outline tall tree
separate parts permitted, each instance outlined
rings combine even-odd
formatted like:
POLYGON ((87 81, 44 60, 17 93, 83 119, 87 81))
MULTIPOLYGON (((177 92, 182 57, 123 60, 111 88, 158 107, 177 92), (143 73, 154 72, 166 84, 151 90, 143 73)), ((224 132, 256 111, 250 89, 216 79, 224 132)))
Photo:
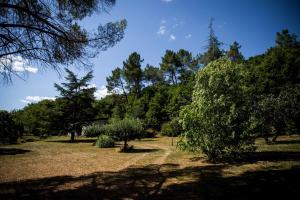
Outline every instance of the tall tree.
POLYGON ((112 75, 106 78, 107 84, 107 88, 108 92, 119 93, 121 90, 125 97, 128 104, 128 96, 126 88, 127 84, 125 83, 123 70, 119 68, 117 68, 112 71, 112 75))
POLYGON ((154 85, 158 83, 163 82, 163 75, 159 68, 153 67, 155 66, 147 65, 144 70, 144 80, 151 84, 152 85, 154 85))
POLYGON ((286 48, 299 46, 300 45, 298 41, 297 40, 297 36, 294 34, 290 34, 288 30, 286 29, 282 30, 281 32, 277 32, 276 37, 276 46, 279 47, 286 48))
POLYGON ((167 50, 163 58, 162 56, 162 62, 160 65, 162 71, 167 78, 169 82, 175 85, 178 83, 178 75, 180 67, 180 62, 177 56, 176 52, 175 52, 171 50, 167 50))
POLYGON ((99 25, 96 32, 89 32, 80 26, 77 22, 96 12, 100 13, 104 11, 106 12, 115 4, 115 0, 87 0, 83 1, 75 0, 55 0, 51 1, 45 0, 6 0, 0 2, 0 73, 4 79, 11 80, 11 74, 19 75, 14 66, 14 61, 18 58, 22 58, 24 62, 29 61, 38 67, 42 68, 48 67, 57 70, 63 65, 70 64, 82 67, 87 65, 91 66, 88 59, 96 56, 99 51, 103 51, 114 45, 123 38, 125 27, 126 29, 126 21, 124 20, 114 23, 110 22, 104 25, 99 25))
POLYGON ((75 138, 75 133, 80 134, 82 127, 85 123, 90 121, 94 116, 92 103, 93 103, 95 99, 94 95, 95 89, 94 87, 89 87, 89 81, 93 78, 92 71, 88 72, 83 78, 79 78, 70 70, 66 69, 67 75, 65 78, 68 82, 60 84, 55 84, 56 89, 60 92, 61 97, 63 101, 62 106, 62 110, 64 114, 65 123, 71 133, 71 142, 73 142, 75 138))
POLYGON ((234 62, 239 62, 244 60, 244 57, 240 51, 241 46, 238 42, 234 41, 230 47, 229 52, 228 50, 227 55, 230 60, 234 62))
POLYGON ((136 52, 135 52, 131 54, 125 62, 123 62, 123 69, 124 77, 127 83, 128 90, 135 95, 135 96, 137 99, 140 95, 142 87, 143 73, 142 69, 141 68, 141 64, 143 61, 144 60, 140 58, 142 57, 136 52))
POLYGON ((216 60, 224 55, 220 47, 222 44, 218 39, 213 28, 213 23, 214 19, 212 17, 210 20, 209 27, 208 25, 209 31, 208 44, 206 47, 207 51, 202 55, 200 57, 200 63, 204 65, 205 66, 210 62, 216 60))

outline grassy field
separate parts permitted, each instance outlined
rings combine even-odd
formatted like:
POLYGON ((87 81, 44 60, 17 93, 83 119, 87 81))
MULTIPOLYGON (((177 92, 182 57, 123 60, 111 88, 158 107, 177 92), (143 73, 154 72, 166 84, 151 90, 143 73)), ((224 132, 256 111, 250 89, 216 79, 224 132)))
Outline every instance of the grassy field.
POLYGON ((237 163, 213 164, 206 162, 204 156, 181 152, 171 145, 171 138, 161 137, 130 142, 136 149, 131 153, 118 153, 115 148, 102 149, 92 146, 94 139, 78 138, 76 143, 68 143, 69 138, 63 137, 54 137, 41 141, 30 142, 17 145, 0 146, 0 199, 128 199, 252 199, 256 198, 275 199, 281 199, 300 194, 300 136, 286 136, 280 137, 277 145, 265 145, 263 140, 257 140, 258 151, 250 155, 247 161, 237 163))

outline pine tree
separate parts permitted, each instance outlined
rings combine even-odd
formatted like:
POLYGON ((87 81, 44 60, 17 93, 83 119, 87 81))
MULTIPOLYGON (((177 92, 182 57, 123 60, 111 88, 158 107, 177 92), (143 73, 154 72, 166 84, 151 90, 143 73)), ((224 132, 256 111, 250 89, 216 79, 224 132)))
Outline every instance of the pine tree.
POLYGON ((62 101, 61 109, 63 113, 66 127, 67 125, 67 130, 71 131, 71 142, 74 142, 75 133, 80 134, 83 124, 90 121, 94 116, 92 104, 95 100, 94 93, 97 88, 89 87, 89 81, 93 78, 92 71, 88 72, 85 76, 80 79, 70 70, 66 69, 67 75, 65 78, 67 82, 60 85, 55 83, 55 87, 60 93, 62 101))

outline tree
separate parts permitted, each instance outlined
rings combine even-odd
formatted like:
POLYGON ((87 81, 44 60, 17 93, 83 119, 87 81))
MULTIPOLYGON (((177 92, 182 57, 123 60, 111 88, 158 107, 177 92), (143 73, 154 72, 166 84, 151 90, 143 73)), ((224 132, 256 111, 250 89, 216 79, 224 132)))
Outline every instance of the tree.
POLYGON ((133 52, 135 53, 130 54, 128 58, 124 63, 123 61, 123 69, 124 77, 127 83, 127 85, 129 92, 135 95, 135 98, 138 98, 140 95, 142 88, 143 72, 141 68, 141 63, 143 62, 143 58, 142 60, 141 57, 137 52, 133 52))
POLYGON ((70 64, 82 67, 87 65, 92 66, 87 60, 96 56, 99 51, 104 51, 108 48, 113 46, 123 38, 125 27, 126 29, 126 21, 124 20, 114 23, 110 22, 104 25, 99 25, 96 32, 89 32, 80 26, 78 22, 86 17, 91 15, 96 12, 106 12, 115 4, 115 0, 88 0, 84 1, 72 0, 57 0, 53 1, 43 0, 7 0, 0 3, 0 73, 5 79, 11 80, 11 74, 19 75, 15 69, 13 63, 17 58, 21 58, 25 61, 29 61, 39 67, 44 68, 48 67, 57 70, 61 69, 61 66, 70 64))
POLYGON ((124 144, 122 149, 120 150, 123 152, 127 152, 128 150, 128 141, 142 138, 144 134, 143 133, 143 125, 141 121, 137 119, 131 118, 125 118, 121 120, 113 120, 108 124, 103 126, 103 131, 107 133, 105 134, 108 135, 118 140, 124 141, 124 144))
POLYGON ((162 61, 160 65, 161 70, 167 78, 169 82, 175 85, 178 83, 178 76, 180 64, 180 62, 175 52, 170 50, 166 50, 164 57, 162 57, 162 61))
POLYGON ((153 86, 159 83, 163 82, 163 75, 159 68, 154 67, 150 65, 147 65, 144 70, 144 79, 153 86))
POLYGON ((106 89, 107 87, 108 92, 118 93, 118 92, 122 91, 122 92, 126 99, 127 104, 128 102, 128 98, 127 89, 126 91, 127 84, 125 82, 124 77, 124 73, 122 69, 118 68, 117 68, 112 71, 112 75, 106 78, 107 84, 106 89))
POLYGON ((244 60, 244 56, 242 54, 239 49, 241 48, 241 46, 238 42, 234 41, 232 45, 230 45, 230 48, 228 52, 227 53, 228 58, 232 61, 235 62, 240 62, 244 60))
POLYGON ((290 34, 288 30, 286 29, 282 30, 281 32, 277 32, 276 37, 276 45, 277 47, 286 48, 295 47, 300 45, 298 41, 297 40, 297 36, 294 34, 290 34))
POLYGON ((14 122, 12 115, 8 112, 3 110, 0 110, 0 143, 12 143, 16 142, 18 138, 22 135, 23 131, 22 126, 20 126, 14 122))
POLYGON ((213 23, 214 19, 212 18, 210 19, 209 28, 208 26, 209 30, 208 44, 206 47, 207 51, 202 55, 201 55, 199 59, 200 63, 204 65, 205 66, 209 63, 223 56, 223 53, 220 47, 222 44, 218 39, 215 34, 213 27, 213 23))
POLYGON ((179 144, 182 149, 194 151, 201 151, 207 155, 209 160, 215 162, 226 159, 239 157, 241 152, 253 150, 255 138, 250 126, 251 116, 248 110, 247 99, 245 89, 243 68, 245 67, 225 59, 221 59, 212 62, 198 72, 196 76, 196 83, 193 94, 193 102, 189 105, 183 108, 180 114, 180 118, 184 131, 179 144))
POLYGON ((61 109, 63 113, 66 127, 67 127, 67 130, 71 131, 71 142, 74 142, 75 133, 79 134, 81 132, 82 126, 86 123, 91 121, 94 117, 93 103, 95 99, 94 95, 95 89, 94 87, 89 87, 88 82, 93 78, 92 71, 89 72, 84 76, 80 79, 70 70, 66 69, 67 75, 65 78, 68 82, 60 84, 55 84, 56 89, 60 92, 62 103, 61 109))

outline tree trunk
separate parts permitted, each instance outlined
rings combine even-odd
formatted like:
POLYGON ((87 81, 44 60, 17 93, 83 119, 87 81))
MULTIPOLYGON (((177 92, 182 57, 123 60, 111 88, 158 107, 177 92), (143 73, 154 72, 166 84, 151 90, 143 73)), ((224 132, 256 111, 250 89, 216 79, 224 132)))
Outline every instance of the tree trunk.
POLYGON ((75 132, 72 131, 71 134, 71 138, 70 142, 73 143, 75 139, 75 132))
POLYGON ((127 138, 124 139, 124 144, 123 151, 126 152, 127 152, 127 138))

